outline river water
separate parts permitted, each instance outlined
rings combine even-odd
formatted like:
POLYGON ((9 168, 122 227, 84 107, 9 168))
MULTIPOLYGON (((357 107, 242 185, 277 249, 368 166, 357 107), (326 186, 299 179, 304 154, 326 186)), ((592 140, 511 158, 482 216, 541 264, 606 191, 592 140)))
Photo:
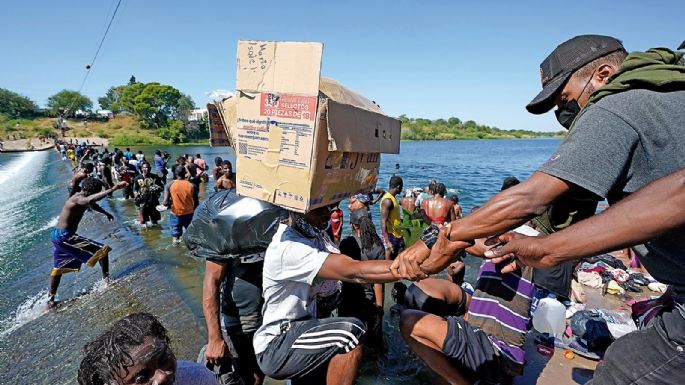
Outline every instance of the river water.
MULTIPOLYGON (((54 151, 0 154, 0 384, 74 384, 80 356, 80 348, 114 320, 134 311, 148 311, 156 314, 169 330, 177 357, 195 360, 199 348, 207 339, 201 308, 202 263, 191 258, 184 247, 172 247, 166 223, 167 214, 163 214, 162 227, 144 229, 137 225, 135 207, 117 191, 112 198, 101 200, 101 205, 116 216, 115 222, 107 222, 103 215, 87 213, 79 228, 79 234, 111 245, 110 268, 114 283, 106 287, 101 284, 99 268, 84 268, 80 273, 64 275, 57 298, 67 301, 55 311, 45 312, 47 285, 52 262, 49 229, 54 226, 67 194, 66 188, 71 175, 71 165, 63 160, 54 151)), ((381 162, 381 187, 386 187, 390 176, 396 172, 403 177, 405 187, 425 186, 432 177, 446 184, 449 194, 457 193, 465 213, 484 202, 498 191, 504 178, 512 175, 524 180, 550 156, 560 143, 558 139, 402 142, 400 155, 383 154, 381 162)), ((415 384, 433 383, 435 377, 407 349, 398 334, 397 318, 387 313, 384 328, 388 352, 383 360, 364 360, 358 384, 393 384, 409 380, 415 384)), ((199 154, 211 165, 216 155, 234 161, 235 155, 230 148, 177 146, 161 148, 172 153, 172 159, 184 153, 199 154)), ((472 257, 467 257, 467 280, 473 282, 479 261, 472 257)), ((152 156, 154 148, 137 148, 148 156, 152 156)), ((211 179, 201 197, 213 190, 211 179)), ((386 295, 386 309, 391 305, 390 297, 386 295)), ((374 219, 380 217, 375 206, 374 219)))

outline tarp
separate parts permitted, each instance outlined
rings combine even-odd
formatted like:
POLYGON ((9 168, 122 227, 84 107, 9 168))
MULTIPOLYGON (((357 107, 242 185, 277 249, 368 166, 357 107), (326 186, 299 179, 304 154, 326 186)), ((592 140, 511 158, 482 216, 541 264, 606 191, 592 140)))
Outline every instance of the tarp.
POLYGON ((234 190, 225 190, 213 194, 200 204, 196 210, 191 224, 185 233, 183 238, 192 256, 203 259, 232 260, 253 254, 264 253, 278 227, 279 223, 288 217, 287 211, 279 207, 263 201, 237 195, 234 190))

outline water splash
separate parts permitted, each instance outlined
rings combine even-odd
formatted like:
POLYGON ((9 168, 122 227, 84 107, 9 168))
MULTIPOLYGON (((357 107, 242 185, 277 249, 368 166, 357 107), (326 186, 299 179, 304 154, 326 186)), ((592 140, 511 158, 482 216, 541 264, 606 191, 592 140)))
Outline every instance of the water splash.
POLYGON ((2 339, 29 322, 38 318, 47 312, 47 290, 43 290, 35 295, 30 297, 20 305, 14 313, 9 317, 0 321, 0 339, 2 339))

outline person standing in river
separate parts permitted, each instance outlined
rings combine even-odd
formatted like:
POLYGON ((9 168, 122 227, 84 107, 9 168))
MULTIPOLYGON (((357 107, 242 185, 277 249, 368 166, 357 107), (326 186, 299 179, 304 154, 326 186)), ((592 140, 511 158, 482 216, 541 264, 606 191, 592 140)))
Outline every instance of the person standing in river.
POLYGON ((57 225, 51 230, 51 240, 54 246, 53 260, 48 297, 48 308, 54 307, 56 293, 60 283, 62 274, 69 272, 78 272, 83 262, 92 267, 99 261, 102 271, 102 276, 105 281, 109 280, 108 252, 112 249, 107 245, 79 236, 76 232, 79 224, 86 210, 91 209, 105 215, 109 221, 113 221, 113 216, 99 206, 96 202, 117 190, 127 186, 127 182, 120 182, 102 192, 103 183, 99 179, 89 176, 83 180, 81 191, 68 198, 60 214, 57 225))
POLYGON ((144 161, 140 168, 142 173, 134 178, 134 192, 135 202, 139 209, 139 221, 141 225, 146 225, 149 220, 155 226, 162 217, 156 207, 159 203, 159 197, 164 188, 160 178, 155 174, 150 172, 150 164, 144 161))
POLYGON ((395 258, 399 252, 403 250, 405 246, 403 235, 399 227, 401 224, 401 212, 399 204, 395 196, 401 193, 403 186, 403 179, 399 176, 395 175, 390 178, 388 191, 382 195, 380 211, 381 211, 381 238, 384 244, 386 259, 391 260, 395 258))

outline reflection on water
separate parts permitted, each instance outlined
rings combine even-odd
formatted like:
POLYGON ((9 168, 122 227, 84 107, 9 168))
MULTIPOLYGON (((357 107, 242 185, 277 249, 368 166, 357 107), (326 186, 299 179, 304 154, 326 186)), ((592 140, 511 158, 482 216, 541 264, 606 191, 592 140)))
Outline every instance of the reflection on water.
MULTIPOLYGON (((172 335, 173 344, 179 358, 194 360, 200 347, 206 340, 201 304, 203 262, 190 258, 185 247, 173 247, 167 226, 168 212, 162 214, 161 227, 142 228, 136 221, 137 213, 132 201, 125 201, 117 191, 113 198, 103 200, 101 205, 115 215, 116 221, 111 223, 98 213, 86 214, 78 232, 112 246, 110 269, 115 282, 109 286, 100 286, 100 268, 83 268, 79 274, 65 274, 57 299, 72 299, 56 311, 45 313, 43 308, 51 262, 52 247, 49 238, 49 230, 54 224, 66 197, 66 186, 71 174, 71 165, 61 160, 54 151, 9 155, 0 153, 0 211, 0 383, 73 383, 82 345, 114 320, 135 311, 149 311, 159 316, 172 335)), ((465 214, 497 192, 504 177, 512 175, 524 179, 550 156, 558 144, 558 140, 499 140, 491 141, 417 142, 402 143, 402 155, 382 155, 380 187, 386 187, 390 176, 398 171, 407 187, 424 186, 433 177, 445 183, 451 193, 458 192, 465 214), (399 171, 393 166, 400 162, 399 171)), ((399 335, 398 318, 385 311, 384 336, 388 352, 382 359, 365 358, 360 371, 359 384, 394 384, 409 380, 413 384, 434 383, 434 376, 408 349, 399 335)), ((175 157, 184 153, 200 154, 210 166, 215 156, 236 160, 231 149, 202 147, 161 147, 175 157)), ((471 257, 466 260, 468 281, 473 281, 479 261, 471 257)), ((386 309, 391 306, 390 285, 386 285, 386 309)), ((211 193, 213 182, 210 178, 201 196, 211 193)), ((379 210, 374 206, 373 216, 378 229, 379 210)), ((155 148, 140 148, 151 158, 155 148)))

